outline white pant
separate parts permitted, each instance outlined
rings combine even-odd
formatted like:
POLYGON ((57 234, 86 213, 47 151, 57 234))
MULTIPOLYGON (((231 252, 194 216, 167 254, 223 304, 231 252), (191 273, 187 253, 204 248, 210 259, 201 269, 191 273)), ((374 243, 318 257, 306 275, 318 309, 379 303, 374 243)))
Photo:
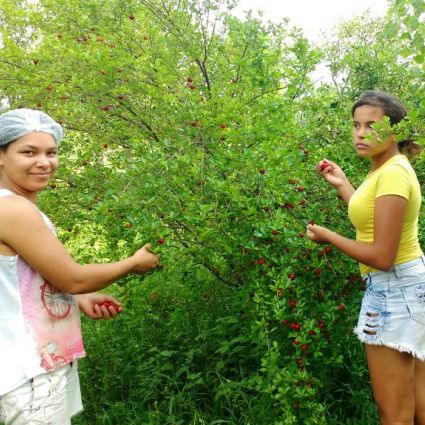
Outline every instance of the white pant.
POLYGON ((71 425, 71 417, 78 413, 83 409, 82 405, 77 365, 75 361, 72 365, 68 365, 58 369, 35 377, 20 387, 0 397, 0 420, 4 421, 5 425, 71 425))

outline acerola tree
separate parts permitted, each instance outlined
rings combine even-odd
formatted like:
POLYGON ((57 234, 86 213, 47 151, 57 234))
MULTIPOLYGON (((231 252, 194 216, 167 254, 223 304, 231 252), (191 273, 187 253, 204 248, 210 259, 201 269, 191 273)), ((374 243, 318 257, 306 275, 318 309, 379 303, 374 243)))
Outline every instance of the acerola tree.
MULTIPOLYGON (((358 87, 394 89, 403 71, 416 77, 405 81, 412 89, 423 74, 418 67, 380 68, 382 63, 398 54, 393 46, 369 63, 375 86, 355 72, 339 85, 315 87, 308 76, 322 56, 299 32, 289 29, 286 21, 279 25, 265 25, 250 15, 243 23, 228 12, 233 3, 214 0, 91 2, 44 0, 28 4, 19 1, 1 0, 2 46, 0 60, 0 91, 11 107, 41 108, 62 122, 68 134, 61 148, 61 170, 40 201, 59 228, 59 235, 80 262, 118 259, 150 240, 161 254, 165 270, 142 278, 128 277, 113 289, 124 302, 124 313, 113 322, 85 326, 89 357, 81 363, 83 390, 88 406, 79 423, 192 423, 228 420, 238 423, 315 424, 345 423, 347 418, 374 417, 361 346, 351 334, 363 287, 356 264, 328 247, 319 247, 305 240, 305 226, 311 219, 353 237, 343 202, 316 177, 315 164, 324 157, 338 160, 354 183, 360 181, 367 165, 351 157, 349 111, 358 87)), ((325 51, 335 72, 354 69, 364 46, 357 40, 350 42, 342 40, 325 51), (344 44, 345 54, 333 54, 344 44)))

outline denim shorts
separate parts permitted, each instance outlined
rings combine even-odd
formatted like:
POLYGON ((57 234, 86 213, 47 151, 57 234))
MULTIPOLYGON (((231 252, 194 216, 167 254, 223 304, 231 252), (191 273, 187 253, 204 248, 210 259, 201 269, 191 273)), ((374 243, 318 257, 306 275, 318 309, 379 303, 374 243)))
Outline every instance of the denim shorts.
POLYGON ((78 373, 76 361, 58 369, 37 376, 18 388, 6 394, 0 396, 0 421, 7 425, 70 425, 72 416, 82 411, 82 406, 78 373))
POLYGON ((394 265, 390 271, 382 271, 372 272, 365 275, 366 289, 361 305, 361 309, 357 325, 354 331, 360 340, 367 344, 387 346, 402 352, 406 352, 421 360, 425 360, 425 256, 414 260, 394 265))

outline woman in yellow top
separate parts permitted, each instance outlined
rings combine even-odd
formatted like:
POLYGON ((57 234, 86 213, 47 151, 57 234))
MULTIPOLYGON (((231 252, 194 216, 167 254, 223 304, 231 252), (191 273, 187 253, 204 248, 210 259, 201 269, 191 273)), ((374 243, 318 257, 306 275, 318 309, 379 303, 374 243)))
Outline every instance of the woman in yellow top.
POLYGON ((307 237, 318 243, 329 243, 360 263, 360 271, 366 282, 366 290, 355 332, 360 340, 364 342, 373 391, 383 425, 395 424, 425 425, 425 258, 418 241, 418 218, 421 201, 420 185, 407 157, 419 151, 418 147, 410 141, 397 143, 391 134, 385 141, 369 140, 373 124, 383 121, 384 116, 388 117, 391 125, 399 123, 406 115, 406 110, 397 99, 386 93, 369 90, 359 98, 352 108, 354 146, 358 156, 371 159, 371 171, 356 191, 339 166, 331 161, 321 161, 316 169, 326 181, 336 188, 348 206, 349 217, 356 229, 356 241, 346 238, 326 228, 313 224, 307 226, 307 237))

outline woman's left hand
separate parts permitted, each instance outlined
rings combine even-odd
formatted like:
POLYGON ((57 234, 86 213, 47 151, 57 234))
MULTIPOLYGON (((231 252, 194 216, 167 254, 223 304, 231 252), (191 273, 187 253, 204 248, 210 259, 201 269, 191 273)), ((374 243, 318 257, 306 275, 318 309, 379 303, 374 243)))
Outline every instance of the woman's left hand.
POLYGON ((326 228, 315 224, 308 224, 307 227, 307 237, 311 240, 315 242, 320 244, 324 243, 328 243, 329 241, 327 237, 330 231, 326 228))
POLYGON ((92 319, 108 319, 116 317, 118 313, 122 312, 122 308, 118 300, 113 297, 109 295, 97 292, 92 293, 82 294, 75 295, 75 298, 78 303, 80 310, 88 317, 92 319))

